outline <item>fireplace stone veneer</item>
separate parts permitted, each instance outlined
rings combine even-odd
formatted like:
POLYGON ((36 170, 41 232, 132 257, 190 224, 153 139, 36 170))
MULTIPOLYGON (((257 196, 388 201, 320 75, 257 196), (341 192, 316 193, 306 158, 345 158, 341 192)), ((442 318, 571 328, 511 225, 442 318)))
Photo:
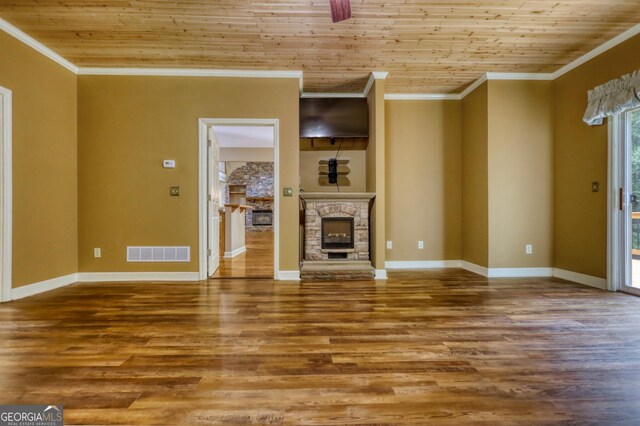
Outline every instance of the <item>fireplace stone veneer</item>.
POLYGON ((375 197, 374 193, 302 193, 300 196, 303 202, 304 210, 304 254, 302 263, 301 274, 302 279, 326 280, 339 279, 370 279, 374 277, 374 271, 370 259, 369 230, 369 218, 370 204, 375 197), (352 237, 353 247, 335 248, 322 248, 323 219, 334 220, 340 218, 353 220, 352 237))

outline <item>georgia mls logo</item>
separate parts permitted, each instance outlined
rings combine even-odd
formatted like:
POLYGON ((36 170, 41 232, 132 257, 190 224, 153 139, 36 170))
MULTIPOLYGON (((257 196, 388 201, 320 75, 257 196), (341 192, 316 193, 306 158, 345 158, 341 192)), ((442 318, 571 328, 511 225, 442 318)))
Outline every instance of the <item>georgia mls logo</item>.
POLYGON ((62 405, 37 405, 17 406, 7 405, 5 406, 0 406, 0 426, 63 426, 63 409, 62 405))

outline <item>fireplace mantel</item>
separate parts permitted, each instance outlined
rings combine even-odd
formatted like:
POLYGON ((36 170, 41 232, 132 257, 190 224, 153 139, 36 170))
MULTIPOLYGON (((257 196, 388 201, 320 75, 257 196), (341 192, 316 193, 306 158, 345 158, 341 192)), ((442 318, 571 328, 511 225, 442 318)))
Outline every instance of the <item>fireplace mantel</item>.
POLYGON ((377 195, 375 193, 371 193, 363 192, 365 193, 355 192, 336 192, 332 193, 326 192, 300 192, 300 198, 304 200, 325 200, 329 201, 334 200, 369 200, 375 197, 377 195))

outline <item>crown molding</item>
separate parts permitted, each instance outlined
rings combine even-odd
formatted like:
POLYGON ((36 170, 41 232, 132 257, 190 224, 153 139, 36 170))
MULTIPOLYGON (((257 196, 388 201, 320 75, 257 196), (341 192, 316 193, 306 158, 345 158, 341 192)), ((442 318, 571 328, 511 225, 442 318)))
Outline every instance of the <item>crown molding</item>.
POLYGON ((0 29, 13 37, 37 51, 43 55, 57 63, 74 74, 78 74, 78 67, 73 64, 52 50, 6 21, 0 18, 0 29))
MULTIPOLYGON (((390 74, 387 72, 383 72, 378 71, 370 73, 368 81, 363 91, 361 92, 336 93, 324 92, 301 92, 301 98, 366 98, 374 84, 375 80, 384 79, 390 74)), ((385 97, 386 100, 386 94, 385 97)))
POLYGON ((376 79, 377 80, 382 80, 386 79, 389 74, 390 73, 386 72, 377 71, 375 72, 371 72, 369 78, 369 79, 362 93, 362 97, 368 97, 368 95, 376 79))
POLYGON ((535 80, 550 81, 554 79, 553 74, 549 73, 502 73, 488 72, 486 74, 487 80, 524 80, 528 81, 535 80))
POLYGON ((275 70, 242 70, 220 69, 186 69, 164 68, 112 68, 80 67, 77 73, 79 75, 124 76, 175 76, 198 77, 219 77, 242 78, 291 78, 302 79, 303 71, 275 70))
POLYGON ((488 77, 486 73, 482 75, 475 81, 464 90, 460 93, 460 99, 463 99, 468 95, 474 91, 479 87, 485 82, 488 80, 488 77))
POLYGON ((359 92, 351 93, 342 93, 320 92, 304 92, 301 94, 301 98, 362 98, 364 97, 363 93, 359 92))
POLYGON ((461 100, 460 94, 430 94, 426 93, 422 94, 418 93, 398 93, 396 94, 385 94, 385 100, 461 100))
POLYGON ((554 80, 594 58, 605 52, 639 34, 640 34, 640 24, 638 24, 594 49, 556 71, 552 75, 554 80))

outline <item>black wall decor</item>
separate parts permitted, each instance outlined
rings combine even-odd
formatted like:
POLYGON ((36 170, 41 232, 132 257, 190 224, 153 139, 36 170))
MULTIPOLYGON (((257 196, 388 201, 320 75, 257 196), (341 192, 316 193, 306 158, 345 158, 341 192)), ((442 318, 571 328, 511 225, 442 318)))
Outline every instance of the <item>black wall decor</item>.
POLYGON ((328 161, 328 179, 330 184, 335 184, 337 183, 338 173, 338 163, 336 158, 330 158, 328 161))

